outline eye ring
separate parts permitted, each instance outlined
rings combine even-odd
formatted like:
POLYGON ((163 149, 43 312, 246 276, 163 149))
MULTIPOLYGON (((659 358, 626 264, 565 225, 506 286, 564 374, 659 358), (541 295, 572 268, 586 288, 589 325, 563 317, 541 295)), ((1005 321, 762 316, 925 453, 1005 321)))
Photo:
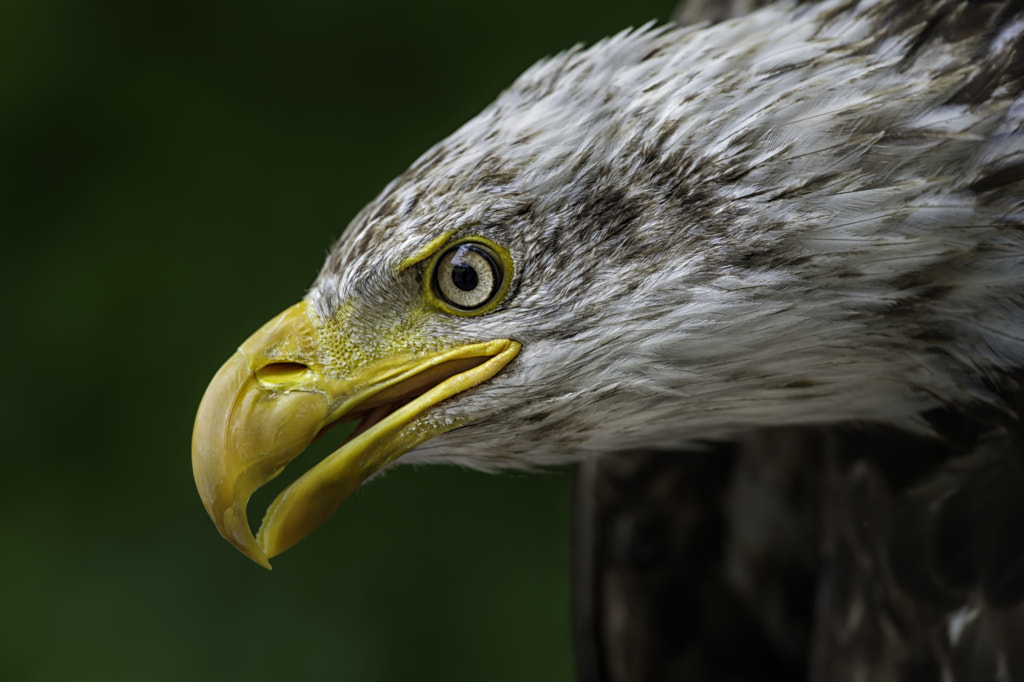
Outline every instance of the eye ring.
POLYGON ((471 239, 453 244, 444 249, 433 261, 429 274, 431 292, 440 304, 451 312, 461 315, 477 315, 491 310, 507 291, 509 276, 511 272, 511 262, 506 251, 497 246, 479 239, 471 239))

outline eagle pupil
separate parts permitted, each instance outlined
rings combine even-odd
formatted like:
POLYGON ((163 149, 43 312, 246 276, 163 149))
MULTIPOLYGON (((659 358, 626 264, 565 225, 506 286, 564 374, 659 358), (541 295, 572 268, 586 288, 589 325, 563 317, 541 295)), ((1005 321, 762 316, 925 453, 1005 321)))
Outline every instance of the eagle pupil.
POLYGON ((451 279, 454 285, 463 291, 472 291, 478 286, 478 276, 475 269, 466 265, 455 265, 451 272, 451 279))

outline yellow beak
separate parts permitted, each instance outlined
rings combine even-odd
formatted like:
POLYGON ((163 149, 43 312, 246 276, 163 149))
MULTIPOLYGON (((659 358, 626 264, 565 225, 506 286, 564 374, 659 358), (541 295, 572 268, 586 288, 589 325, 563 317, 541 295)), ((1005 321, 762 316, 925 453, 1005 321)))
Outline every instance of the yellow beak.
POLYGON ((460 424, 434 425, 420 418, 429 408, 494 376, 519 353, 520 343, 502 339, 427 352, 388 352, 386 357, 361 357, 358 365, 350 360, 354 353, 329 353, 332 340, 320 336, 338 332, 318 319, 309 303, 301 302, 284 311, 251 336, 219 370, 205 392, 196 417, 192 446, 193 472, 202 501, 221 534, 252 560, 269 569, 269 559, 298 543, 330 517, 345 498, 367 478, 419 444, 460 424), (285 489, 269 507, 257 535, 252 534, 245 511, 250 495, 277 475, 330 425, 359 421, 357 429, 341 446, 285 489))

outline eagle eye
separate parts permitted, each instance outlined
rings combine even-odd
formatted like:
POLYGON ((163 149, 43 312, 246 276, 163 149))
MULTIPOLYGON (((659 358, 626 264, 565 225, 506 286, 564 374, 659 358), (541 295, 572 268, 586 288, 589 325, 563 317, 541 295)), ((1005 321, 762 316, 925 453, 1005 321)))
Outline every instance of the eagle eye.
POLYGON ((507 288, 505 261, 495 248, 480 241, 472 240, 451 245, 437 256, 431 274, 431 284, 434 295, 447 307, 457 314, 478 314, 487 310, 507 288))

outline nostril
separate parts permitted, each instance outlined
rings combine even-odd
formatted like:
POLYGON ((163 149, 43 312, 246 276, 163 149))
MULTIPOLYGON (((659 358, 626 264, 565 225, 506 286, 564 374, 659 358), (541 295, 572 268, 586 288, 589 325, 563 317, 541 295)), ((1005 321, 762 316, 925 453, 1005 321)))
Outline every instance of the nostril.
POLYGON ((309 369, 307 365, 295 362, 280 362, 266 365, 255 372, 257 379, 262 382, 269 383, 284 383, 296 380, 309 369))

